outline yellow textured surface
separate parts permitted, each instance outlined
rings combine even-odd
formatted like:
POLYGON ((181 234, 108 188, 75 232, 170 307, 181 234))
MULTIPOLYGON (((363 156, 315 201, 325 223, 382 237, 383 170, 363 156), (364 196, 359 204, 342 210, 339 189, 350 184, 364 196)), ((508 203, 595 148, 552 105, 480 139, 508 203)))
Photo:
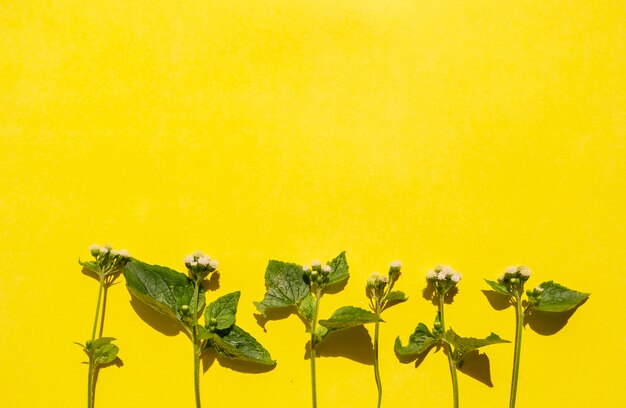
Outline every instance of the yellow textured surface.
MULTIPOLYGON (((242 289, 238 322, 266 346, 279 363, 270 373, 241 373, 214 362, 201 378, 204 406, 304 407, 309 405, 309 362, 303 358, 307 335, 296 317, 269 322, 266 333, 256 322, 252 302, 264 296, 263 272, 269 258, 305 263, 315 258, 328 259, 346 248, 352 276, 344 292, 323 298, 322 318, 344 303, 365 306, 364 281, 373 270, 383 271, 392 258, 404 260, 404 274, 397 287, 412 296, 408 302, 387 312, 382 330, 382 374, 385 387, 384 407, 451 406, 450 378, 443 353, 431 354, 419 368, 398 362, 391 347, 397 334, 405 340, 419 321, 431 322, 436 308, 421 297, 425 272, 436 263, 448 263, 464 274, 456 301, 447 311, 447 322, 464 335, 485 336, 492 330, 511 340, 514 335, 514 310, 495 311, 480 291, 509 264, 524 263, 532 268, 531 286, 549 278, 593 295, 561 331, 549 337, 525 330, 518 407, 626 407, 623 391, 626 337, 624 326, 626 153, 626 7, 624 1, 127 1, 3 1, 0 6, 0 403, 3 407, 82 407, 86 399, 86 368, 82 351, 71 342, 85 340, 90 334, 98 283, 80 273, 77 257, 88 258, 88 244, 108 242, 145 261, 182 269, 181 258, 198 247, 221 261, 221 294, 242 289)), ((191 345, 182 334, 174 335, 166 323, 153 328, 135 313, 123 283, 109 290, 105 334, 117 337, 124 365, 100 371, 96 407, 193 406, 191 345)), ((372 366, 349 358, 327 357, 318 360, 319 407, 374 407, 375 390, 372 366)), ((461 403, 466 407, 501 407, 507 404, 513 346, 499 345, 488 348, 493 389, 465 374, 459 375, 461 403)), ((368 358, 362 336, 356 344, 337 342, 330 352, 351 351, 357 360, 368 358)))

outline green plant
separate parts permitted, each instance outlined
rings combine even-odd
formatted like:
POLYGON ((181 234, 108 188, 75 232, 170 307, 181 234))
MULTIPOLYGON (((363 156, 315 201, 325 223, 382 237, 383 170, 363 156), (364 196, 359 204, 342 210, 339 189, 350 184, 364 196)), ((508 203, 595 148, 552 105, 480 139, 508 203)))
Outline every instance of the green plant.
POLYGON ((459 404, 458 382, 457 375, 457 367, 461 365, 465 356, 469 352, 488 345, 499 343, 509 343, 493 333, 483 339, 459 336, 452 328, 446 329, 444 310, 446 296, 451 297, 462 277, 449 266, 438 266, 426 274, 427 283, 433 291, 433 299, 438 305, 438 312, 435 318, 432 333, 424 323, 419 323, 414 332, 409 338, 407 346, 403 346, 399 336, 395 342, 395 350, 398 356, 405 358, 415 358, 427 354, 430 349, 435 346, 444 350, 447 355, 452 382, 453 392, 453 406, 457 408, 459 404))
POLYGON ((589 297, 590 293, 584 293, 571 290, 552 281, 547 281, 540 284, 532 290, 526 290, 527 300, 522 299, 525 282, 530 278, 531 272, 528 267, 521 265, 508 267, 495 281, 485 280, 490 287, 496 292, 507 297, 516 310, 516 327, 515 346, 511 386, 509 407, 514 408, 516 401, 523 327, 525 318, 534 312, 566 312, 574 309, 589 297))
POLYGON ((269 261, 265 274, 265 280, 267 291, 262 301, 254 303, 257 309, 265 317, 267 311, 275 308, 295 307, 297 312, 305 323, 307 331, 310 335, 310 353, 312 396, 312 406, 317 408, 316 377, 316 346, 332 333, 369 323, 380 321, 379 317, 375 314, 366 310, 351 306, 345 306, 336 310, 329 319, 318 321, 318 317, 321 299, 329 287, 339 284, 348 280, 349 274, 345 252, 341 252, 338 256, 323 266, 319 261, 315 261, 310 265, 305 266, 273 260, 269 261))
MULTIPOLYGON (((370 301, 370 307, 376 316, 380 317, 382 312, 388 308, 394 305, 407 300, 406 295, 400 291, 392 291, 393 287, 400 276, 401 263, 398 261, 393 261, 390 265, 388 274, 385 276, 375 272, 368 278, 366 286, 366 294, 370 301)), ((383 391, 379 368, 379 331, 380 321, 375 321, 374 352, 374 370, 378 393, 377 403, 377 407, 380 408, 382 403, 382 393, 383 391)))
POLYGON ((204 324, 199 324, 198 319, 206 303, 203 282, 209 275, 217 270, 218 262, 199 251, 184 259, 189 276, 162 266, 148 264, 135 260, 127 264, 124 274, 129 292, 137 298, 162 314, 177 321, 193 343, 193 359, 195 402, 197 408, 201 407, 199 379, 200 358, 203 351, 213 347, 218 356, 266 365, 275 365, 268 351, 248 333, 235 324, 237 308, 240 295, 239 291, 222 296, 206 306, 204 313, 204 324))
POLYGON ((90 339, 86 341, 84 345, 80 343, 74 343, 82 347, 88 358, 88 376, 87 387, 88 407, 93 407, 95 398, 95 381, 99 368, 115 361, 119 351, 118 345, 113 344, 114 337, 102 337, 106 304, 102 299, 106 297, 107 290, 111 286, 130 258, 127 250, 113 250, 110 245, 101 246, 94 244, 89 248, 94 260, 83 262, 79 259, 80 265, 97 276, 99 281, 99 287, 95 315, 90 339))

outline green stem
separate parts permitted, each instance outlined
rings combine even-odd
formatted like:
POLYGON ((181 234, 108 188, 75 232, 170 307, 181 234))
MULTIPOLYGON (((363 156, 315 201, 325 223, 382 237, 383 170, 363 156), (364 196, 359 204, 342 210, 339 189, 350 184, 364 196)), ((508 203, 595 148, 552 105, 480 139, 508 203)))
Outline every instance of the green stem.
MULTIPOLYGON (((93 408, 94 404, 94 379, 96 367, 95 367, 93 359, 93 349, 89 357, 88 380, 88 408, 93 408)), ((103 288, 104 288, 104 272, 101 271, 99 274, 99 288, 96 308, 94 321, 92 330, 91 343, 93 344, 96 335, 98 323, 98 318, 100 311, 103 288)))
POLYGON ((377 407, 380 408, 382 401, 382 384, 379 369, 379 323, 377 320, 375 323, 374 354, 374 365, 375 375, 378 391, 378 398, 377 407))
POLYGON ((315 360, 316 326, 318 318, 319 306, 320 299, 321 295, 321 289, 317 289, 315 302, 314 315, 313 320, 311 324, 311 341, 310 346, 311 376, 312 398, 312 407, 315 408, 317 407, 316 385, 316 373, 315 360))
MULTIPOLYGON (((458 384, 456 364, 453 359, 453 354, 451 346, 446 342, 444 342, 445 347, 446 347, 453 388, 453 407, 458 408, 459 404, 458 384)), ((444 299, 445 297, 442 293, 439 297, 439 314, 441 326, 443 330, 444 336, 446 329, 444 315, 444 299)))
POLYGON ((196 408, 201 408, 200 390, 199 381, 200 357, 200 350, 197 338, 197 324, 198 320, 197 315, 197 309, 199 286, 202 282, 195 282, 194 289, 191 312, 192 312, 192 319, 193 325, 191 329, 193 347, 194 369, 194 382, 195 398, 196 408))
POLYGON ((510 401, 509 408, 515 408, 518 381, 521 349, 522 334, 523 328, 524 313, 521 300, 521 294, 517 291, 515 292, 516 306, 516 316, 517 320, 516 329, 515 348, 510 396, 510 401))

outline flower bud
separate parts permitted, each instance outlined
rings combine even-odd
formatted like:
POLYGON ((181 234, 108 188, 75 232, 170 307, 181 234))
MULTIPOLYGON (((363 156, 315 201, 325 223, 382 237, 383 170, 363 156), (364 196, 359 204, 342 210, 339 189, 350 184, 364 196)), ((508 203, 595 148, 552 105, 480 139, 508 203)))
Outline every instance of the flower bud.
POLYGON ((311 262, 311 266, 314 271, 318 271, 318 273, 321 269, 321 262, 319 260, 315 260, 311 262))
POLYGON ((321 269, 321 271, 322 275, 327 276, 331 271, 331 267, 328 265, 324 265, 321 269))
POLYGON ((100 253, 100 246, 97 244, 92 244, 89 248, 92 256, 97 257, 100 253))

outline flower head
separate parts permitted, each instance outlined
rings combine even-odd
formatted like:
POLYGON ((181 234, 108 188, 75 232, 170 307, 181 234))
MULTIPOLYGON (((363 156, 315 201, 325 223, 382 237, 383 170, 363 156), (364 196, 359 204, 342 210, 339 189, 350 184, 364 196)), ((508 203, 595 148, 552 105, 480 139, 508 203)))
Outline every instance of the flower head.
POLYGON ((321 267, 322 272, 328 273, 327 274, 331 272, 331 268, 330 265, 325 265, 321 267))
POLYGON ((459 273, 453 273, 452 277, 451 275, 451 280, 456 283, 457 283, 462 279, 462 275, 459 273))

